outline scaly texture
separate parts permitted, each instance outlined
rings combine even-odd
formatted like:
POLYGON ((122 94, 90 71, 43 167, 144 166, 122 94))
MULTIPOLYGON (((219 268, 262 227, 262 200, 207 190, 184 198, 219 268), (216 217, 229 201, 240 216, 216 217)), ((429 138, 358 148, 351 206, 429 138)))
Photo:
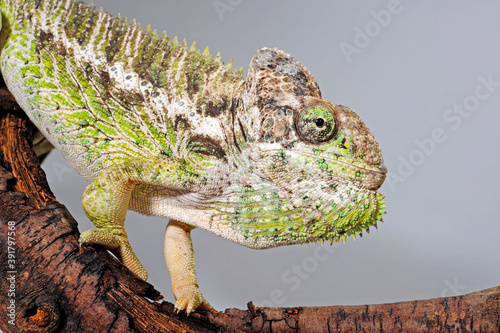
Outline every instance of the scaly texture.
POLYGON ((301 63, 283 51, 264 48, 259 50, 250 63, 248 77, 232 69, 232 63, 223 64, 219 54, 214 58, 206 48, 204 52, 157 33, 72 0, 47 0, 27 1, 1 0, 0 8, 3 18, 0 40, 0 67, 8 87, 24 110, 44 135, 89 182, 82 200, 85 211, 97 228, 80 235, 83 244, 102 244, 112 251, 135 273, 146 280, 147 274, 130 247, 124 227, 126 211, 131 209, 147 215, 160 215, 171 219, 166 232, 165 252, 178 312, 211 307, 198 290, 190 232, 195 226, 246 246, 262 248, 327 240, 331 242, 358 234, 379 222, 384 211, 383 196, 376 192, 385 179, 386 170, 378 144, 369 130, 354 111, 323 99, 316 81, 301 63))

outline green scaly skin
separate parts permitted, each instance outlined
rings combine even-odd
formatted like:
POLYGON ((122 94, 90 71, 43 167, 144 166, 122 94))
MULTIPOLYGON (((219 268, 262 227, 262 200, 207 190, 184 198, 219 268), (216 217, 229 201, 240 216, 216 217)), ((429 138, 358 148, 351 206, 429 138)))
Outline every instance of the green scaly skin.
POLYGON ((354 111, 323 99, 315 79, 301 63, 283 51, 264 48, 259 50, 250 63, 248 77, 222 63, 219 54, 214 58, 206 48, 204 52, 154 32, 73 0, 1 1, 2 23, 0 42, 0 67, 7 86, 23 109, 44 135, 90 183, 83 196, 84 209, 96 228, 80 235, 82 244, 102 244, 119 256, 122 262, 141 278, 146 279, 147 274, 130 247, 124 227, 126 211, 131 209, 146 215, 157 215, 171 218, 166 234, 165 252, 178 311, 211 308, 197 288, 190 232, 196 226, 248 247, 263 248, 328 240, 332 243, 360 233, 380 221, 384 210, 383 196, 376 192, 385 179, 386 170, 379 146, 369 130, 354 111))

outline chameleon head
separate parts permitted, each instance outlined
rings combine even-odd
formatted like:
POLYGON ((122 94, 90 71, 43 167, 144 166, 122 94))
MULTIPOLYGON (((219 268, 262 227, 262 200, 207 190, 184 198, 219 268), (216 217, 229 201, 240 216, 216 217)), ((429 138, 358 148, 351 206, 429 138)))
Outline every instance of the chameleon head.
POLYGON ((249 73, 242 98, 245 111, 242 116, 242 122, 249 144, 244 152, 248 157, 253 173, 260 177, 243 181, 239 188, 233 189, 239 199, 227 207, 226 212, 230 213, 231 227, 241 234, 246 245, 257 248, 325 240, 334 241, 358 234, 380 220, 384 210, 383 196, 376 192, 385 179, 386 171, 379 145, 365 124, 354 111, 347 107, 336 105, 322 98, 318 85, 307 69, 294 58, 280 50, 263 48, 259 50, 250 63, 249 73))

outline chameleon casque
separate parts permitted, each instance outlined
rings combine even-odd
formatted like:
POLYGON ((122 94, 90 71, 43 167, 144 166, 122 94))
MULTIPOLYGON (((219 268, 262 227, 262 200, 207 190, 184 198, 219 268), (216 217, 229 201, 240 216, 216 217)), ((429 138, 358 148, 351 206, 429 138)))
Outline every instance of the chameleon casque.
POLYGON ((132 250, 123 226, 128 208, 143 214, 170 217, 165 236, 165 257, 171 276, 177 311, 211 308, 198 289, 190 231, 194 228, 201 228, 239 244, 258 249, 320 241, 337 241, 352 237, 380 221, 385 207, 382 195, 377 192, 386 177, 386 169, 378 143, 358 115, 350 108, 334 104, 322 98, 317 82, 305 67, 293 57, 281 50, 261 48, 251 60, 246 78, 229 63, 224 65, 220 57, 173 39, 106 13, 86 4, 71 0, 1 0, 0 63, 3 78, 19 104, 42 133, 89 183, 83 195, 83 208, 96 229, 83 232, 79 241, 83 244, 101 244, 111 251, 134 273, 145 280, 147 274, 132 250))

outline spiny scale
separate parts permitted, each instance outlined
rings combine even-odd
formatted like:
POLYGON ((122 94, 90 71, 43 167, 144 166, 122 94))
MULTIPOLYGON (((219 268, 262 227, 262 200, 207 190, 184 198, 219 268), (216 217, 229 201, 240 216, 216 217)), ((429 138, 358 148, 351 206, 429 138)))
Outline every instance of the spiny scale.
POLYGON ((222 63, 221 56, 220 52, 219 51, 216 55, 216 57, 214 59, 216 62, 221 64, 222 63))
POLYGON ((196 44, 196 42, 194 41, 191 46, 190 49, 190 51, 197 51, 196 44))

